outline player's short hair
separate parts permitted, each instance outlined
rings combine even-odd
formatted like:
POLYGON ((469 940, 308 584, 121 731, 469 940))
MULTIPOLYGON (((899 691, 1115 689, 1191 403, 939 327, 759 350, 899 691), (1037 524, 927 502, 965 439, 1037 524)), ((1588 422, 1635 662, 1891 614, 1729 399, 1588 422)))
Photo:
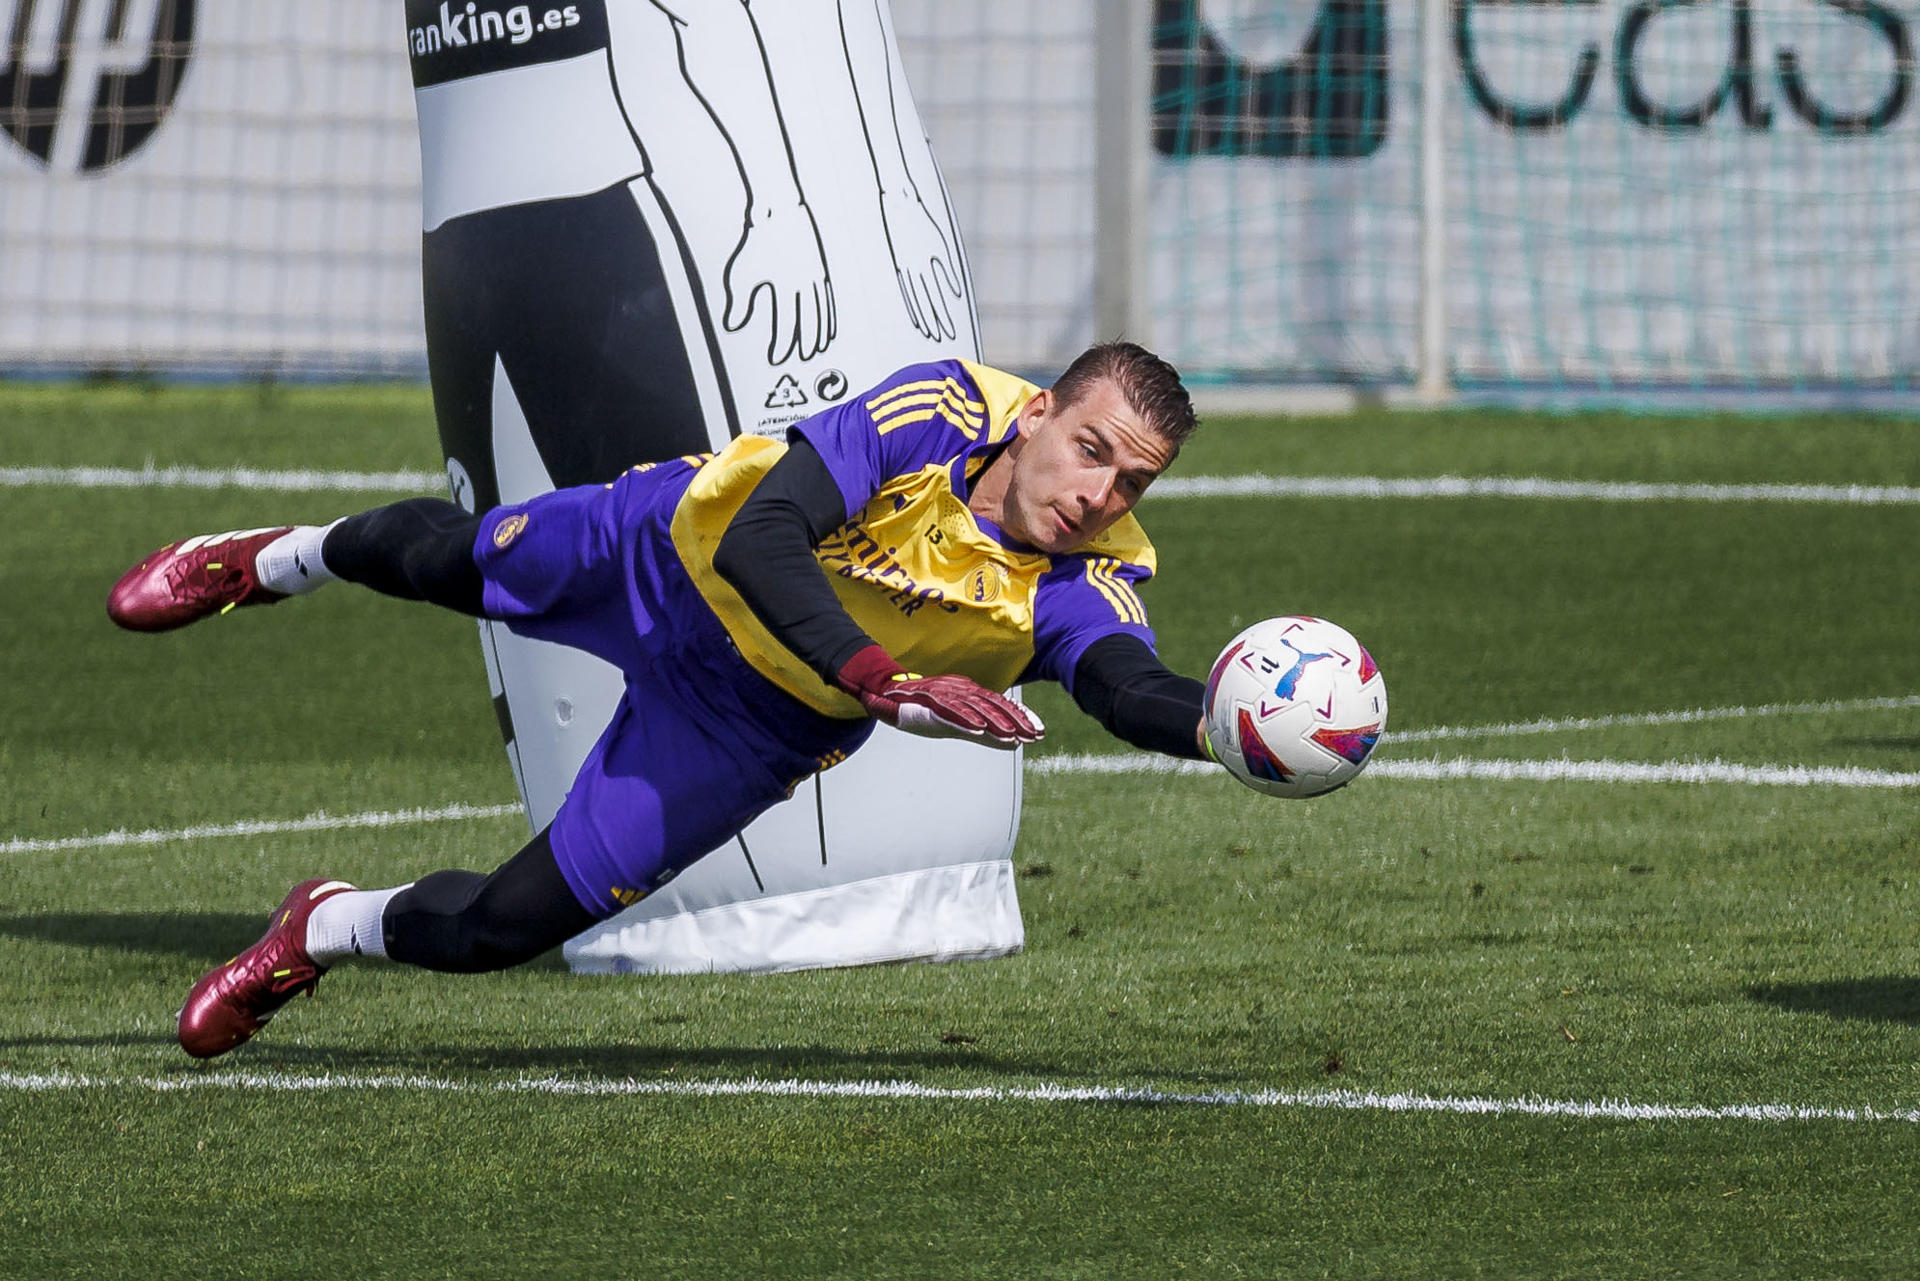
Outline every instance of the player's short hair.
POLYGON ((1076 404, 1098 381, 1111 379, 1133 411, 1176 450, 1199 426, 1191 401, 1175 367, 1134 342, 1116 341, 1091 346, 1071 363, 1050 389, 1059 405, 1076 404))

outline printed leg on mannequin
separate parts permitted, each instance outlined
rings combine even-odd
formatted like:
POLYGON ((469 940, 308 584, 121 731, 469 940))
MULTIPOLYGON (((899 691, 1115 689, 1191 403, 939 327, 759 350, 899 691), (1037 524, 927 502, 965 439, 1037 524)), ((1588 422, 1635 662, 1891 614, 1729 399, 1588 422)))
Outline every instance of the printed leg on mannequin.
POLYGON ((428 354, 442 448, 472 476, 474 510, 481 511, 526 493, 526 475, 496 475, 495 378, 504 373, 547 478, 555 488, 610 481, 631 465, 712 449, 708 418, 732 420, 731 398, 716 406, 703 405, 692 362, 712 367, 716 357, 704 346, 689 352, 686 333, 700 333, 677 317, 668 273, 690 277, 682 289, 697 302, 704 295, 672 227, 653 229, 623 182, 589 195, 511 205, 451 220, 426 234, 422 245, 428 354))

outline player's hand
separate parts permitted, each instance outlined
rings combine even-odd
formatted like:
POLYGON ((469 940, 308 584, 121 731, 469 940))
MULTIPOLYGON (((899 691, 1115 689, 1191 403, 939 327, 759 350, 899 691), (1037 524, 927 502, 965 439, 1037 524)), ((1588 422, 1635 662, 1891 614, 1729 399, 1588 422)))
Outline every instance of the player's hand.
POLYGON ((963 676, 951 674, 928 677, 907 672, 877 643, 859 651, 834 677, 839 687, 856 698, 872 717, 919 736, 967 738, 1007 750, 1040 739, 1045 728, 1029 710, 963 676))

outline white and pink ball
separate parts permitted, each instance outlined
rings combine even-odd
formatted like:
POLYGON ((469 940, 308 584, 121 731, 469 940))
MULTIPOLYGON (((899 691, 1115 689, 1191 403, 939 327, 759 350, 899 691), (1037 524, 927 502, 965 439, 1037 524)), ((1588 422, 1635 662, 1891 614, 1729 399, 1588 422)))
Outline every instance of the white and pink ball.
POLYGON ((1348 632, 1334 623, 1308 616, 1282 616, 1252 624, 1229 642, 1213 666, 1205 688, 1206 735, 1218 760, 1241 782, 1268 795, 1292 798, 1315 797, 1347 784, 1362 771, 1385 728, 1388 700, 1384 680, 1370 653, 1348 632))

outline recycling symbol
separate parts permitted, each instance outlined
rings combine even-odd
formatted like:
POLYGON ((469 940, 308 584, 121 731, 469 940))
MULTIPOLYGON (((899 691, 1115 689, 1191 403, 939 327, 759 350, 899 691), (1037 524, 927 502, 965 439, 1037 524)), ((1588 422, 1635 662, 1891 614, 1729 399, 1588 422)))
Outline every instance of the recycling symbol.
POLYGON ((790 374, 783 374, 766 397, 764 404, 768 409, 785 408, 796 408, 808 403, 807 397, 795 378, 790 374))

